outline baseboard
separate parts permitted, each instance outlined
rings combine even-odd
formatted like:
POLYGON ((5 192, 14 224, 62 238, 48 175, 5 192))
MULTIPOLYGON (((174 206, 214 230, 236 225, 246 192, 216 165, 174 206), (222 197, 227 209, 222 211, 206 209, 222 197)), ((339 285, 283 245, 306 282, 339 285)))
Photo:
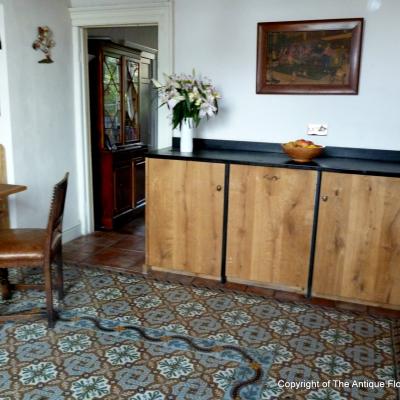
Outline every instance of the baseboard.
POLYGON ((303 287, 299 287, 289 286, 281 284, 271 283, 267 283, 262 281, 252 280, 248 280, 232 277, 227 276, 227 282, 237 283, 239 284, 246 285, 254 287, 260 287, 275 290, 294 293, 305 296, 306 294, 306 289, 303 287))
POLYGON ((81 223, 80 223, 76 225, 63 231, 63 243, 66 243, 75 239, 82 235, 82 230, 81 223))
POLYGON ((151 266, 144 264, 144 269, 146 272, 150 270, 174 274, 187 276, 197 278, 195 277, 201 278, 218 281, 220 280, 220 277, 205 274, 197 273, 181 270, 170 269, 162 267, 151 266))

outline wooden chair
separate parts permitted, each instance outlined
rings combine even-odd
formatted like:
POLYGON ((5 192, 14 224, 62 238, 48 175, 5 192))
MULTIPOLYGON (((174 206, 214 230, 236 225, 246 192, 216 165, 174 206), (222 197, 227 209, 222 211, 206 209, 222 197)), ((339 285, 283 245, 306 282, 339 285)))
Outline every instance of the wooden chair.
MULTIPOLYGON (((49 328, 53 328, 56 318, 56 312, 53 306, 53 283, 51 267, 54 262, 57 266, 56 284, 58 291, 58 296, 59 300, 63 300, 62 241, 62 228, 63 216, 68 180, 68 172, 63 179, 54 186, 53 195, 47 227, 46 229, 6 229, 0 230, 0 282, 3 299, 10 299, 12 289, 45 289, 46 295, 46 304, 48 324, 49 328), (28 284, 16 285, 11 285, 8 280, 8 268, 24 268, 26 267, 39 267, 43 268, 44 276, 44 285, 32 285, 28 284)), ((0 316, 0 321, 24 319, 41 314, 40 311, 32 310, 33 311, 16 314, 0 316)))

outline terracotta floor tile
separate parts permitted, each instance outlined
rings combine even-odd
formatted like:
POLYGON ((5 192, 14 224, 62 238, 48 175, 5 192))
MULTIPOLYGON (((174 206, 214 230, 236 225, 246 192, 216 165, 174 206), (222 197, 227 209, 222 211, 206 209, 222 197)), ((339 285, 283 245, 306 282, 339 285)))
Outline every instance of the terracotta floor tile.
POLYGON ((108 246, 103 243, 91 241, 86 242, 82 241, 76 242, 78 241, 73 241, 63 245, 63 249, 64 251, 73 252, 78 252, 93 253, 98 251, 108 246))
POLYGON ((99 230, 98 230, 87 236, 92 237, 104 238, 114 240, 118 240, 124 237, 125 235, 126 234, 117 231, 99 230))
POLYGON ((126 274, 127 273, 142 274, 142 265, 135 265, 127 267, 115 266, 108 266, 104 267, 104 268, 113 272, 118 272, 126 274))
POLYGON ((251 294, 259 295, 267 297, 274 297, 275 293, 275 292, 273 289, 260 287, 254 286, 248 286, 246 291, 251 294))
POLYGON ((342 310, 358 312, 366 313, 367 311, 367 306, 359 304, 336 301, 335 304, 336 308, 342 310))
POLYGON ((317 298, 313 298, 308 301, 312 304, 315 305, 317 305, 322 307, 326 307, 335 308, 335 301, 327 299, 317 298))
POLYGON ((141 266, 121 267, 119 266, 101 265, 90 263, 81 262, 78 264, 73 264, 83 269, 91 268, 104 270, 109 271, 115 273, 115 272, 119 272, 125 274, 133 274, 137 275, 142 273, 142 269, 141 266))
POLYGON ((126 235, 135 235, 144 237, 145 235, 145 228, 143 227, 133 226, 128 229, 119 231, 119 233, 126 235))
POLYGON ((236 291, 244 292, 246 291, 248 287, 247 285, 233 282, 227 282, 222 286, 226 289, 236 291))
POLYGON ((301 294, 291 292, 277 291, 276 291, 274 297, 279 300, 284 301, 288 301, 303 302, 301 303, 307 302, 307 300, 305 296, 301 294))
POLYGON ((192 282, 192 285, 200 287, 206 287, 214 289, 222 289, 224 288, 224 284, 217 280, 205 279, 206 278, 195 277, 192 282))
POLYGON ((118 249, 130 250, 141 251, 145 251, 145 240, 143 236, 133 235, 124 235, 125 237, 119 241, 110 246, 113 248, 118 249))
POLYGON ((100 246, 104 247, 109 246, 117 242, 122 239, 123 239, 124 235, 112 236, 106 236, 101 232, 96 232, 89 235, 82 236, 68 243, 67 245, 79 247, 77 246, 100 246))
POLYGON ((143 252, 139 252, 127 250, 120 249, 106 248, 96 253, 91 255, 82 261, 91 264, 112 266, 117 267, 126 268, 130 268, 136 266, 140 266, 144 265, 145 257, 143 252))
POLYGON ((168 273, 161 271, 155 271, 150 269, 146 275, 148 277, 152 279, 156 279, 162 281, 166 281, 168 276, 168 273))
POLYGON ((63 247, 63 261, 66 262, 80 262, 84 260, 89 256, 92 254, 90 253, 81 251, 73 250, 65 250, 63 247))
POLYGON ((185 285, 190 285, 192 282, 194 278, 191 276, 179 274, 169 273, 167 273, 166 278, 167 281, 174 283, 179 283, 185 285))
POLYGON ((368 307, 368 313, 372 316, 380 317, 384 317, 394 319, 399 319, 400 321, 400 310, 395 310, 387 309, 376 307, 368 307))
POLYGON ((132 230, 132 234, 139 236, 143 236, 144 238, 145 234, 145 228, 143 227, 136 227, 132 230))
POLYGON ((145 224, 144 217, 140 217, 135 219, 131 222, 127 224, 122 227, 117 229, 117 232, 125 234, 132 234, 142 236, 146 235, 145 234, 145 224))

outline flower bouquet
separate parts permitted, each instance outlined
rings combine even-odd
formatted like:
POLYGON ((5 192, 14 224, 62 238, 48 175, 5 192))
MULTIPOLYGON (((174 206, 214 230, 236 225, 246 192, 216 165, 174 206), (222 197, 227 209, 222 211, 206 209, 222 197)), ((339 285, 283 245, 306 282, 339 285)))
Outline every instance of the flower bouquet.
POLYGON ((173 130, 177 128, 182 129, 182 124, 186 122, 190 126, 192 121, 193 127, 197 127, 204 117, 212 117, 218 113, 218 104, 217 100, 221 98, 209 79, 205 78, 196 77, 194 69, 192 75, 178 75, 174 74, 170 75, 164 75, 165 79, 165 84, 163 85, 159 82, 153 79, 153 83, 159 92, 161 100, 161 106, 166 104, 168 108, 172 111, 172 124, 173 130))

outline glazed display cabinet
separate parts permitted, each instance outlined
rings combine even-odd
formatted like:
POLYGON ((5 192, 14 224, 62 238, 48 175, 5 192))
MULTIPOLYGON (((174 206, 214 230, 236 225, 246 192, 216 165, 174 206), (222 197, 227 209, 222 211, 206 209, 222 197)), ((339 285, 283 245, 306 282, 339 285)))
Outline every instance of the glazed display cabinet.
POLYGON ((152 64, 155 56, 150 53, 102 40, 89 40, 89 52, 91 60, 89 65, 93 172, 93 188, 95 212, 95 223, 96 229, 113 229, 117 226, 127 222, 144 207, 145 201, 144 193, 145 177, 145 161, 144 154, 148 147, 149 133, 149 113, 151 109, 151 101, 149 88, 152 75, 152 64))

